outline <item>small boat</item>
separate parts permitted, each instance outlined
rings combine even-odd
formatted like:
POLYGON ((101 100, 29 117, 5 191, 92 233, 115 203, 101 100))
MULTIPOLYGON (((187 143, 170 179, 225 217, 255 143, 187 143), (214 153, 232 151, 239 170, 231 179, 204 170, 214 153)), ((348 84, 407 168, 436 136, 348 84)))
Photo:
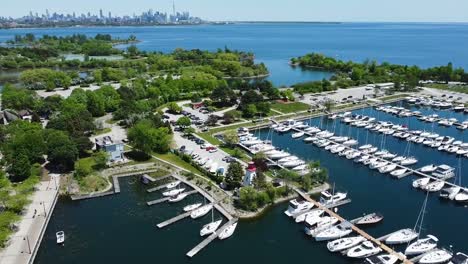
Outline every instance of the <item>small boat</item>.
POLYGON ((455 187, 450 187, 442 189, 440 193, 440 197, 449 199, 450 200, 454 200, 459 193, 460 193, 461 189, 461 187, 457 186, 453 186, 455 187))
POLYGON ((418 237, 418 233, 411 229, 407 228, 408 229, 403 229, 395 232, 393 233, 385 239, 385 243, 390 245, 407 243, 417 238, 418 237))
POLYGON ((315 236, 319 233, 326 230, 334 225, 339 221, 337 218, 329 216, 324 216, 326 217, 321 217, 319 221, 316 223, 315 228, 310 221, 314 219, 307 219, 306 224, 305 231, 307 235, 315 236))
POLYGON ((187 212, 192 211, 200 207, 201 205, 202 207, 202 203, 198 203, 194 204, 188 205, 183 208, 184 211, 187 212))
POLYGON ((449 263, 450 264, 468 264, 468 255, 464 254, 464 253, 459 252, 455 254, 449 263))
POLYGON ((351 237, 343 238, 328 242, 327 247, 330 252, 339 252, 356 246, 367 239, 361 236, 357 236, 355 237, 351 237))
POLYGON ((364 263, 369 264, 393 264, 398 262, 399 258, 398 256, 394 255, 386 254, 382 254, 382 255, 367 257, 364 263))
POLYGON ((422 254, 434 249, 437 246, 438 240, 435 236, 429 235, 428 234, 427 238, 419 239, 408 246, 405 251, 405 255, 417 255, 422 254))
POLYGON ((422 178, 415 180, 412 182, 412 186, 415 188, 420 188, 424 189, 429 183, 430 182, 430 178, 428 177, 426 178, 422 178))
POLYGON ((339 192, 332 194, 331 193, 327 191, 324 191, 320 194, 322 195, 320 198, 320 203, 323 205, 328 205, 336 203, 345 199, 346 199, 347 195, 347 193, 339 192))
POLYGON ((316 241, 325 241, 333 239, 336 239, 344 237, 348 235, 353 231, 351 227, 351 224, 349 223, 344 222, 344 223, 334 226, 331 227, 325 230, 320 232, 314 236, 316 241))
POLYGON ((178 188, 180 189, 175 189, 168 191, 165 192, 164 191, 163 196, 175 196, 181 193, 186 189, 184 188, 178 188))
POLYGON ((56 243, 59 244, 63 244, 65 240, 65 236, 64 231, 60 231, 56 232, 56 243))
POLYGON ((218 237, 219 239, 223 240, 228 238, 232 236, 237 226, 237 222, 234 223, 228 226, 224 229, 221 232, 218 237))
POLYGON ((434 172, 437 168, 438 167, 432 164, 429 165, 425 166, 420 169, 421 172, 426 173, 430 173, 434 172))
POLYGON ((397 165, 395 164, 390 164, 388 165, 387 165, 378 169, 380 173, 388 173, 396 169, 397 167, 397 165))
POLYGON ((296 139, 301 137, 304 136, 305 133, 303 132, 296 132, 298 133, 294 133, 290 136, 294 139, 296 139))
POLYGON ((371 163, 369 166, 370 169, 379 169, 387 165, 389 163, 386 161, 378 161, 371 163))
POLYGON ((402 156, 398 156, 394 158, 393 157, 392 162, 398 163, 406 159, 406 157, 402 156))
POLYGON ((456 195, 454 200, 461 203, 465 203, 468 202, 468 191, 466 190, 464 190, 462 191, 456 195))
POLYGON ((181 193, 177 195, 172 197, 168 200, 171 204, 172 203, 178 202, 186 198, 189 195, 186 193, 181 193))
POLYGON ((204 205, 206 206, 199 207, 199 208, 192 211, 190 216, 191 216, 192 219, 196 219, 204 216, 209 213, 213 206, 211 205, 204 205))
POLYGON ((419 263, 424 264, 433 264, 444 263, 448 261, 452 258, 452 252, 451 254, 448 250, 442 249, 438 249, 429 252, 423 255, 419 261, 419 263))
POLYGON ((427 190, 429 192, 435 192, 439 191, 444 187, 445 183, 444 181, 435 181, 431 183, 430 182, 427 186, 426 184, 425 190, 427 190))
POLYGON ((364 225, 375 224, 383 220, 384 217, 380 214, 376 213, 372 213, 372 214, 365 215, 365 216, 358 220, 355 224, 358 225, 364 225))
POLYGON ((408 170, 405 168, 401 169, 400 169, 392 171, 390 174, 395 177, 399 177, 405 174, 408 170))
POLYGON ((299 214, 307 211, 313 208, 314 204, 305 200, 292 199, 289 203, 288 209, 284 212, 286 215, 292 217, 299 214))
POLYGON ((418 161, 417 159, 413 157, 408 157, 410 158, 407 158, 401 161, 400 164, 404 166, 412 165, 417 163, 418 161))
POLYGON ((176 181, 172 182, 168 184, 165 186, 167 190, 168 189, 172 189, 178 186, 181 182, 182 181, 176 181))
POLYGON ((379 247, 375 246, 372 242, 368 241, 366 241, 360 245, 354 247, 349 250, 346 255, 351 258, 366 258, 377 254, 381 252, 383 250, 379 247))
POLYGON ((216 220, 218 221, 214 221, 203 226, 201 230, 200 231, 200 236, 204 236, 209 235, 213 233, 218 229, 222 222, 222 220, 216 220))
POLYGON ((367 144, 362 146, 361 147, 360 145, 359 150, 363 150, 372 148, 373 146, 371 144, 367 144))
POLYGON ((324 211, 319 209, 315 210, 313 210, 299 215, 295 218, 295 222, 298 223, 303 222, 312 217, 321 217, 322 214, 323 216, 324 211))

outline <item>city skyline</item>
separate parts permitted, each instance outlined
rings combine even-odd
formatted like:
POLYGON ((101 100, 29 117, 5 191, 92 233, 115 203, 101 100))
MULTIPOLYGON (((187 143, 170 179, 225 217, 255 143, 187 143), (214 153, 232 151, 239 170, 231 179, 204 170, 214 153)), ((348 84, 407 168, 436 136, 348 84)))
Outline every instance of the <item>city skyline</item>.
MULTIPOLYGON (((245 0, 229 2, 210 0, 180 0, 175 2, 178 11, 188 11, 198 17, 211 21, 340 21, 344 22, 355 21, 372 22, 376 21, 403 22, 468 22, 468 15, 464 12, 468 7, 468 2, 460 0, 448 0, 443 2, 434 0, 414 0, 410 2, 401 0, 397 0, 389 2, 379 2, 371 0, 360 0, 348 1, 340 0, 318 1, 295 0, 294 3, 288 3, 276 1, 259 0, 254 2, 245 0)), ((17 18, 28 15, 30 11, 42 13, 47 9, 52 13, 99 13, 100 9, 106 10, 105 15, 110 12, 116 16, 120 16, 138 14, 151 9, 169 14, 173 14, 173 0, 152 1, 148 0, 136 0, 130 4, 125 1, 110 1, 106 0, 97 2, 89 0, 85 0, 78 2, 43 0, 45 1, 21 0, 19 1, 3 3, 0 16, 17 18)))

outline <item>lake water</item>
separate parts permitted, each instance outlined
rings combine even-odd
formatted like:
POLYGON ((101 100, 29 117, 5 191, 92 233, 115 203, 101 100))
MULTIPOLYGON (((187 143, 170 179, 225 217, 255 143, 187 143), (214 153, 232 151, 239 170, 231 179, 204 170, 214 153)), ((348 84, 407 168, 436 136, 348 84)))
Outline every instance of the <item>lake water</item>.
POLYGON ((108 33, 121 38, 126 38, 133 33, 142 42, 137 45, 143 50, 170 52, 178 47, 189 49, 195 48, 213 50, 226 47, 241 50, 254 52, 258 61, 266 63, 271 73, 270 79, 277 85, 289 85, 299 82, 314 80, 319 80, 329 77, 329 73, 311 71, 298 68, 292 68, 287 64, 290 58, 312 52, 319 52, 340 59, 362 61, 366 59, 403 64, 417 65, 424 67, 439 65, 444 65, 451 61, 456 66, 468 68, 468 53, 464 45, 468 42, 468 24, 390 23, 353 23, 331 24, 295 23, 260 23, 256 24, 236 24, 219 26, 214 25, 157 27, 111 27, 32 29, 22 29, 0 30, 0 42, 13 38, 15 34, 33 33, 39 35, 47 34, 58 35, 83 34, 93 36, 99 33, 108 33))
MULTIPOLYGON (((240 222, 234 236, 225 241, 214 241, 191 260, 184 255, 201 240, 198 234, 200 227, 210 220, 209 214, 200 220, 184 220, 165 229, 157 229, 156 224, 180 213, 184 205, 203 200, 201 197, 192 197, 178 205, 163 204, 150 207, 146 206, 145 202, 161 197, 158 193, 146 193, 144 187, 132 178, 121 179, 122 194, 91 200, 73 202, 63 199, 58 202, 36 260, 37 264, 48 263, 140 263, 152 261, 159 263, 238 263, 242 261, 276 263, 310 260, 319 263, 351 263, 349 259, 327 251, 324 243, 315 242, 303 234, 303 225, 296 224, 284 215, 287 204, 277 205, 258 220, 240 222), (67 235, 66 245, 62 247, 55 244, 55 231, 64 229, 67 235)), ((353 202, 340 208, 339 213, 350 220, 365 213, 378 212, 384 214, 385 220, 376 226, 363 228, 369 233, 378 237, 402 228, 413 228, 425 194, 411 187, 412 176, 397 180, 361 165, 299 140, 292 140, 290 134, 271 134, 267 128, 256 132, 262 139, 270 138, 275 146, 285 149, 307 161, 318 160, 329 170, 331 182, 335 183, 338 190, 347 191, 353 202)), ((468 239, 465 234, 468 211, 465 207, 440 199, 437 194, 430 194, 423 234, 432 234, 440 238, 440 245, 448 248, 453 244, 453 250, 468 251, 468 239)), ((376 117, 380 120, 409 125, 410 129, 430 130, 443 135, 449 135, 468 142, 466 134, 455 129, 429 125, 414 118, 400 118, 368 108, 353 112, 376 117)), ((307 122, 333 130, 338 134, 356 137, 362 144, 369 143, 379 146, 382 141, 382 135, 374 133, 367 134, 367 130, 353 127, 337 122, 316 118, 307 122)), ((415 169, 431 163, 458 166, 459 160, 452 154, 443 153, 433 149, 413 144, 410 152, 420 160, 415 169)), ((402 155, 407 143, 388 136, 384 147, 402 155)), ((442 116, 453 117, 463 120, 463 114, 449 111, 437 111, 442 116)), ((427 113, 434 113, 431 108, 412 108, 427 113)), ((462 169, 468 165, 466 158, 461 158, 462 169)), ((465 172, 462 183, 467 181, 465 172)), ((405 250, 400 245, 396 250, 405 250)))

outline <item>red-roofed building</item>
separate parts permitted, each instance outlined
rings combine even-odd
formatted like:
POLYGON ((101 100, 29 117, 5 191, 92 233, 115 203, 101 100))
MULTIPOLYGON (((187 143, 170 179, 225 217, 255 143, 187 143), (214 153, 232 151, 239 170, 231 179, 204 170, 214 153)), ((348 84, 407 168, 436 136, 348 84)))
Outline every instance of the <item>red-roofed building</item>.
POLYGON ((249 162, 246 172, 246 174, 244 178, 244 182, 243 185, 246 186, 251 186, 253 182, 253 180, 256 176, 256 170, 257 170, 255 165, 254 162, 249 162))

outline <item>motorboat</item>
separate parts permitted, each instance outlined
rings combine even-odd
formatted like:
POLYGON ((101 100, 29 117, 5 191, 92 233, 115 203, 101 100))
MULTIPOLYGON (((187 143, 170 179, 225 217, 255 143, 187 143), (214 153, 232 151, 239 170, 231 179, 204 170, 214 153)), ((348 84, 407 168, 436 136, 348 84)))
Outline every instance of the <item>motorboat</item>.
POLYGON ((396 169, 397 167, 397 165, 395 164, 388 164, 388 165, 381 167, 378 169, 380 173, 388 173, 396 169))
POLYGON ((168 184, 165 186, 167 190, 168 189, 172 189, 178 186, 181 182, 182 181, 176 181, 172 182, 168 184))
MULTIPOLYGON (((455 254, 450 261, 449 264, 468 264, 468 255, 467 255, 463 253, 459 252, 455 254)), ((466 109, 465 110, 466 112, 466 109)))
POLYGON ((322 130, 317 127, 309 127, 303 130, 308 133, 315 134, 319 132, 322 132, 320 131, 322 130))
POLYGON ((294 139, 296 139, 301 137, 305 135, 305 133, 303 132, 296 132, 298 133, 294 133, 290 136, 294 139))
POLYGON ((354 247, 363 242, 367 239, 361 236, 355 236, 357 237, 353 237, 341 238, 327 243, 327 247, 330 252, 340 252, 350 248, 354 247))
POLYGON ((358 141, 354 139, 350 139, 350 140, 343 142, 343 145, 348 146, 354 146, 358 144, 358 141))
POLYGON ((428 235, 426 238, 420 239, 412 243, 407 247, 405 251, 405 255, 419 255, 427 252, 436 248, 438 241, 436 237, 432 235, 428 235))
POLYGON ((362 150, 369 149, 373 147, 371 144, 367 144, 362 146, 361 146, 357 149, 362 150))
POLYGON ((406 166, 415 164, 419 161, 415 158, 413 157, 409 157, 405 159, 400 162, 401 165, 406 166))
POLYGON ((352 152, 347 155, 346 154, 346 158, 350 160, 353 159, 354 159, 360 156, 362 154, 358 151, 354 151, 352 152))
POLYGON ((204 216, 210 212, 210 210, 212 210, 213 205, 209 204, 198 208, 192 211, 190 216, 191 216, 192 219, 196 219, 204 216))
POLYGON ((457 186, 452 186, 454 187, 450 187, 442 189, 439 196, 443 198, 446 198, 450 200, 454 200, 459 193, 460 193, 461 189, 461 187, 457 186))
POLYGON ((368 159, 364 161, 363 160, 363 164, 367 166, 368 165, 379 162, 379 159, 377 158, 372 158, 368 159))
POLYGON ((315 227, 311 225, 311 221, 307 218, 306 223, 305 231, 307 235, 315 236, 319 233, 326 230, 327 229, 334 225, 339 221, 337 218, 329 216, 324 216, 326 217, 321 217, 319 221, 317 222, 315 227))
POLYGON ((297 159, 298 160, 287 161, 289 162, 282 163, 282 166, 288 168, 296 167, 302 165, 306 164, 305 163, 305 161, 297 159))
POLYGON ((348 222, 344 222, 344 223, 334 226, 331 227, 321 232, 320 232, 314 236, 316 241, 324 241, 341 238, 346 236, 350 234, 353 230, 351 229, 352 224, 348 222))
POLYGON ((237 222, 236 222, 232 224, 223 229, 219 235, 218 238, 222 240, 226 239, 232 236, 237 226, 237 222))
POLYGON ((202 207, 202 203, 195 203, 197 204, 193 204, 185 206, 183 209, 185 212, 189 212, 194 210, 200 207, 201 205, 202 207))
POLYGON ((371 158, 370 157, 369 155, 364 155, 360 157, 355 160, 355 162, 360 163, 362 163, 367 160, 371 158))
POLYGON ((340 145, 336 147, 331 149, 331 151, 330 149, 331 153, 335 154, 344 150, 345 150, 345 146, 340 146, 340 145))
POLYGON ((417 238, 419 234, 415 231, 411 229, 407 228, 408 229, 403 229, 395 232, 393 233, 385 239, 385 243, 390 245, 407 243, 417 238))
POLYGON ((288 209, 284 212, 287 216, 292 217, 303 212, 305 212, 313 208, 314 205, 310 202, 305 200, 292 199, 289 203, 288 209))
POLYGON ((331 193, 327 191, 324 191, 320 194, 322 195, 320 198, 320 203, 323 205, 328 205, 336 203, 345 199, 346 199, 347 195, 347 193, 339 192, 332 194, 331 193))
POLYGON ((406 172, 407 174, 408 169, 404 168, 402 169, 398 169, 391 172, 390 173, 391 175, 395 177, 399 177, 405 174, 406 172))
POLYGON ((306 164, 303 164, 292 168, 293 171, 302 171, 307 169, 310 167, 306 164))
POLYGON ((303 139, 304 142, 309 143, 310 143, 318 139, 317 137, 307 137, 303 139))
POLYGON ((278 159, 280 160, 287 157, 291 156, 291 154, 287 152, 281 151, 276 153, 275 153, 270 156, 269 157, 273 160, 278 160, 278 159))
POLYGON ((399 258, 397 255, 386 254, 382 254, 382 255, 367 257, 364 263, 369 264, 393 264, 398 262, 399 258))
POLYGON ((468 202, 468 192, 466 189, 461 191, 455 196, 455 201, 462 203, 464 203, 468 202))
POLYGON ((424 173, 430 173, 434 172, 437 168, 438 167, 432 164, 429 165, 427 165, 421 168, 420 171, 424 173))
POLYGON ((169 196, 171 197, 176 196, 181 193, 186 189, 184 188, 180 188, 178 189, 174 189, 169 191, 163 192, 163 196, 169 196))
POLYGON ((179 202, 180 201, 186 198, 189 195, 186 193, 179 193, 179 194, 168 199, 170 200, 167 200, 171 203, 179 202))
POLYGON ((387 165, 389 163, 386 161, 381 161, 380 160, 370 163, 369 168, 372 169, 378 169, 383 167, 387 165))
POLYGON ((341 143, 346 141, 350 139, 348 137, 334 136, 335 137, 330 137, 329 139, 338 143, 341 143))
POLYGON ((316 209, 318 210, 314 210, 307 212, 301 214, 296 217, 295 220, 296 223, 300 223, 305 221, 310 218, 316 217, 320 218, 322 214, 323 216, 324 211, 320 209, 316 209))
POLYGON ((419 263, 424 264, 433 264, 444 263, 448 261, 452 258, 452 252, 451 254, 448 250, 442 249, 438 249, 426 253, 423 255, 419 261, 419 263))
POLYGON ((370 241, 366 241, 359 245, 354 247, 349 250, 346 254, 348 257, 353 258, 366 258, 377 254, 381 252, 382 250, 380 247, 376 246, 371 242, 370 241))
POLYGON ((331 143, 323 148, 326 150, 330 150, 331 152, 331 150, 340 146, 341 146, 341 145, 333 143, 331 143))
POLYGON ((200 231, 200 236, 204 236, 209 235, 213 233, 218 229, 222 222, 222 220, 218 220, 209 223, 203 226, 201 230, 200 231))
POLYGON ((428 177, 424 178, 422 178, 415 180, 412 182, 412 186, 415 188, 420 188, 424 189, 429 183, 430 182, 430 178, 428 177))
POLYGON ((452 177, 455 175, 455 168, 453 168, 447 165, 439 165, 436 170, 432 173, 433 176, 442 179, 444 179, 452 177))
POLYGON ((294 161, 300 159, 296 156, 291 156, 290 154, 290 156, 280 159, 276 162, 279 164, 282 164, 287 162, 294 161))
POLYGON ((439 180, 428 184, 428 185, 425 186, 425 190, 429 192, 435 192, 439 191, 444 187, 445 183, 444 181, 440 180, 439 180))
POLYGON ((398 155, 388 152, 384 154, 381 156, 381 158, 386 159, 392 159, 396 157, 398 155))
POLYGON ((56 243, 59 244, 63 244, 65 240, 65 236, 64 231, 60 231, 56 232, 56 243))
POLYGON ((372 213, 364 216, 358 220, 355 224, 358 225, 368 225, 375 224, 383 220, 384 217, 380 214, 376 213, 372 213))

